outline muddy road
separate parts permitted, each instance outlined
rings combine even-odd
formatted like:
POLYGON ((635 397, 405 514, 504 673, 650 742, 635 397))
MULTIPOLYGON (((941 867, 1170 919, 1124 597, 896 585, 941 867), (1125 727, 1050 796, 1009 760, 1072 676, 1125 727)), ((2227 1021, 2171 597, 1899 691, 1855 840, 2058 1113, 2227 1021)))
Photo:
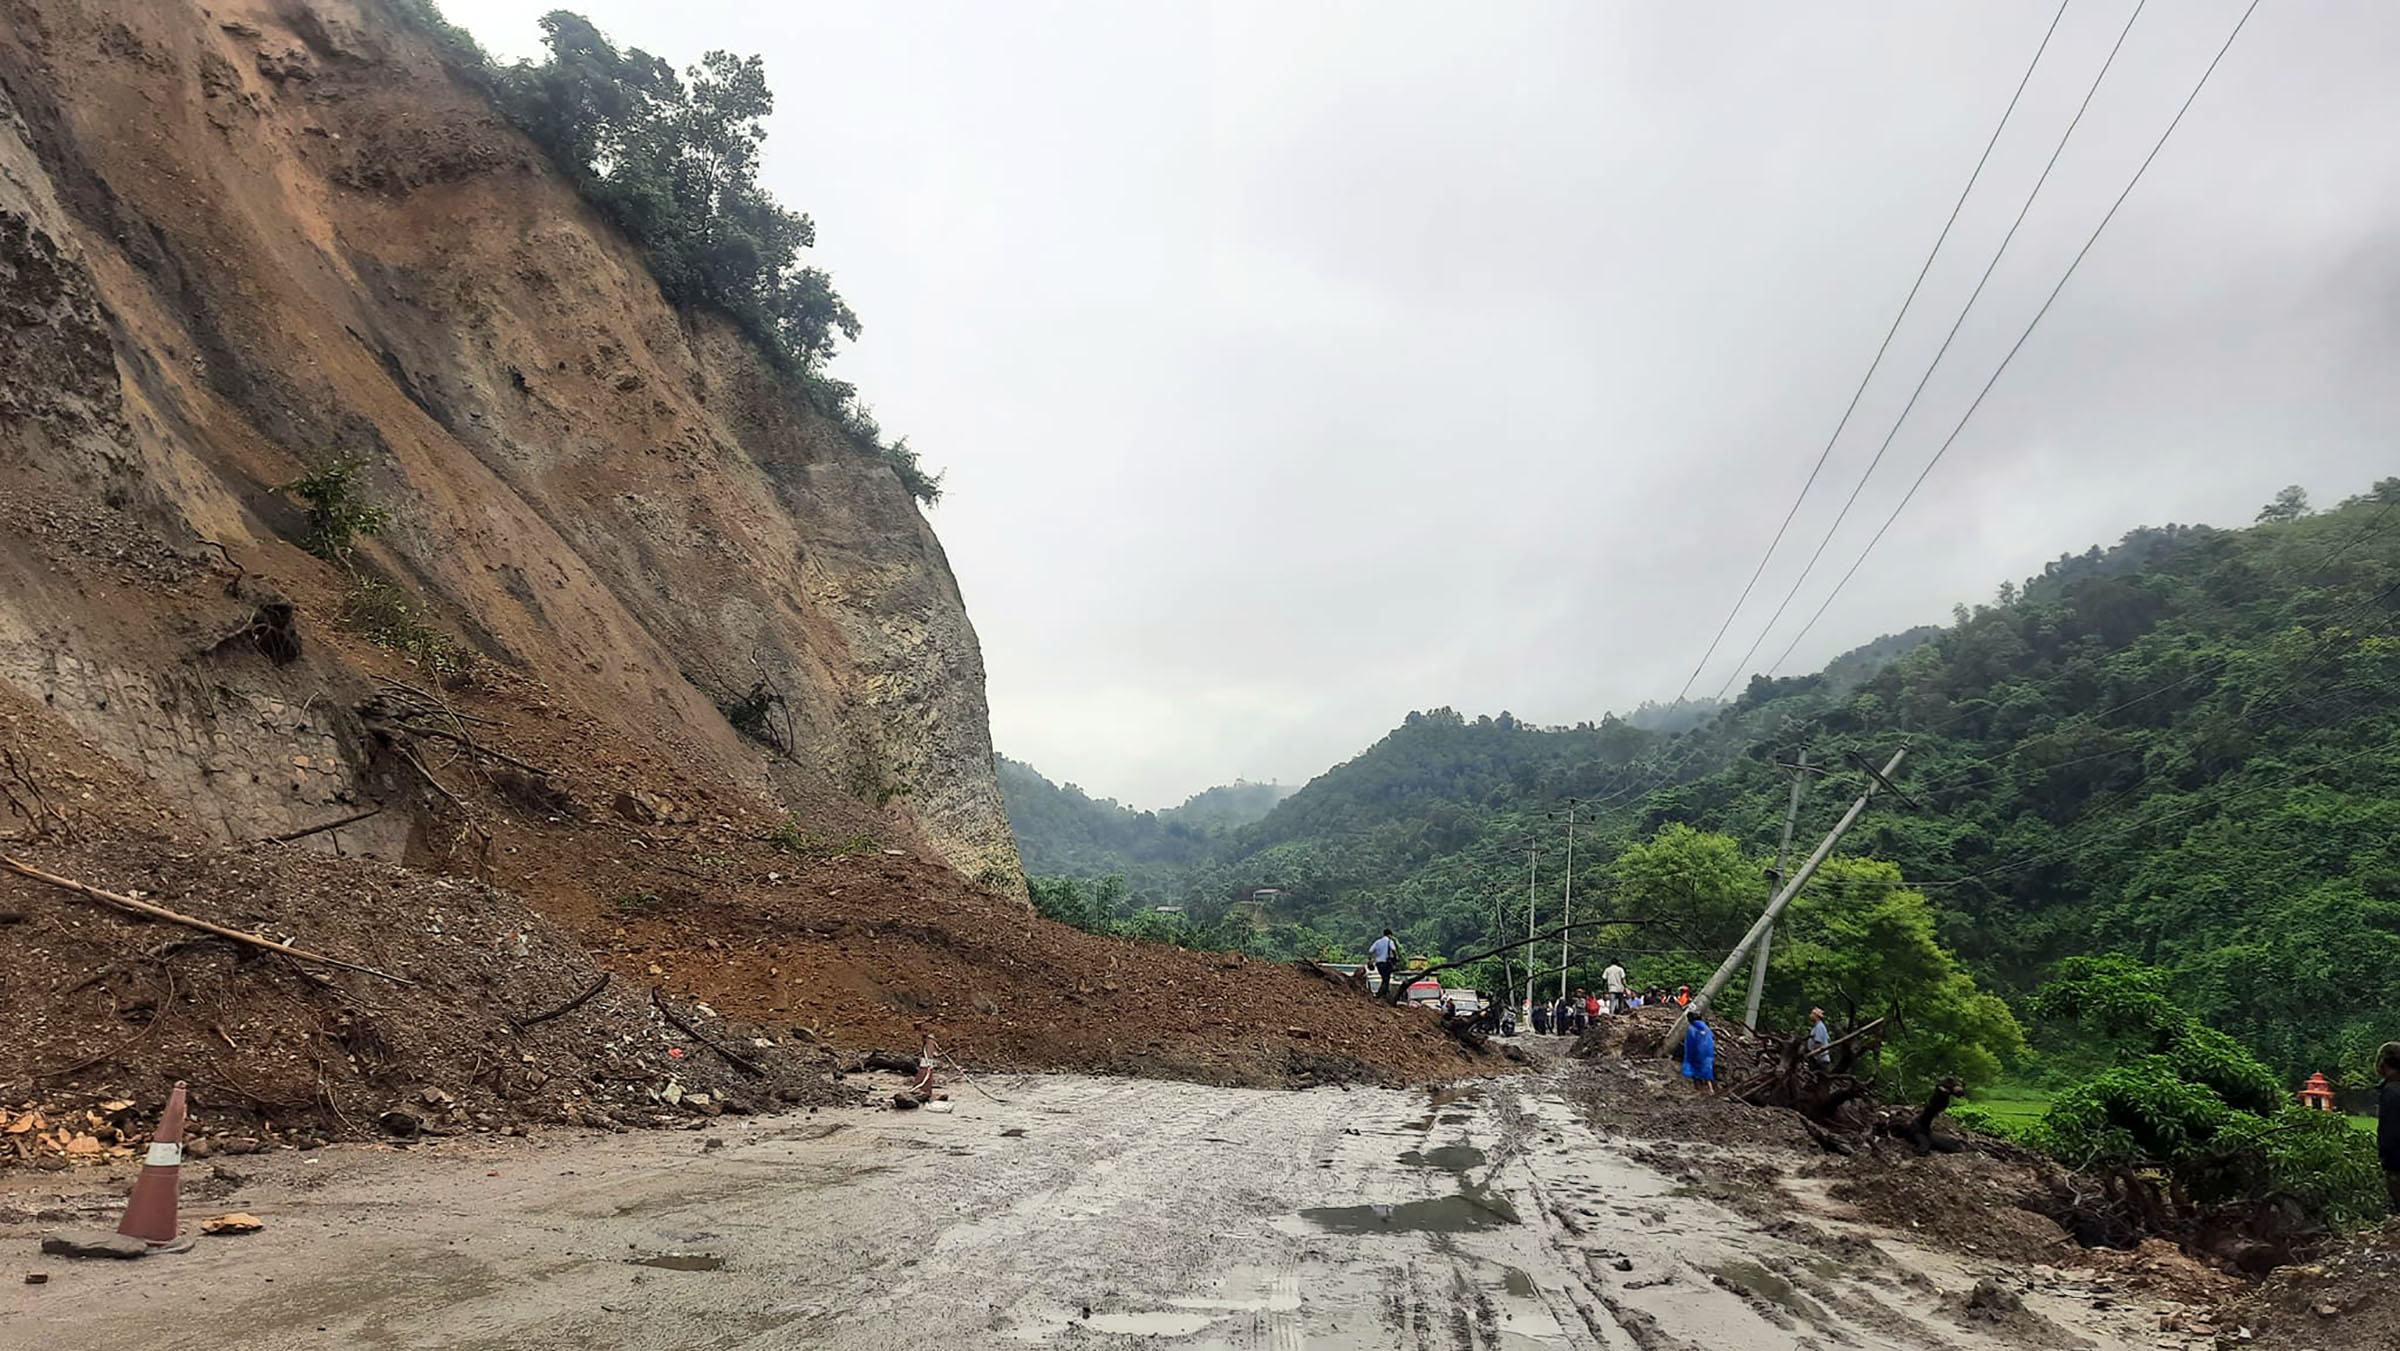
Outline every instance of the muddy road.
POLYGON ((1981 1270, 1825 1213, 1766 1227, 1702 1198, 1592 1133, 1554 1071, 1450 1089, 1275 1092, 1055 1076, 991 1081, 1003 1104, 964 1090, 948 1113, 831 1109, 664 1133, 455 1140, 404 1151, 356 1147, 186 1164, 185 1226, 226 1208, 254 1211, 268 1226, 252 1238, 204 1239, 194 1252, 120 1264, 33 1257, 36 1239, 71 1211, 115 1204, 109 1182, 20 1176, 0 1187, 0 1246, 15 1267, 49 1273, 40 1287, 0 1268, 0 1347, 480 1347, 673 1348, 1062 1346, 1529 1348, 2154 1346, 2138 1307, 2095 1313, 2077 1292, 2037 1291, 2005 1315, 1964 1306, 1981 1270))

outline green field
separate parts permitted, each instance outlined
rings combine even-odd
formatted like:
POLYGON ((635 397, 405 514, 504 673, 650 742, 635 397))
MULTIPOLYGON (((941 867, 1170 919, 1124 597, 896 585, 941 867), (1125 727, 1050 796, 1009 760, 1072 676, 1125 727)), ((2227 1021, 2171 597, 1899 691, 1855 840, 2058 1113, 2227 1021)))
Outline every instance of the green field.
MULTIPOLYGON (((2022 1129, 2039 1121, 2049 1108, 2053 1095, 2024 1085, 2003 1084, 1975 1092, 1966 1100, 2005 1126, 2022 1129)), ((2357 1129, 2371 1133, 2377 1130, 2376 1117, 2356 1114, 2345 1117, 2357 1129)))

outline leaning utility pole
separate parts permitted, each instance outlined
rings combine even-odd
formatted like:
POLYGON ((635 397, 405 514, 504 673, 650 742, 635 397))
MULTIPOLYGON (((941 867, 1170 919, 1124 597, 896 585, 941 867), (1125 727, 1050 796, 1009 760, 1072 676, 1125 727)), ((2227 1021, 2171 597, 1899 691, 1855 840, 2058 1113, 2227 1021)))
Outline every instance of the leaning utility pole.
MULTIPOLYGON (((1771 880, 1771 892, 1782 884, 1797 818, 1808 780, 1809 768, 1807 754, 1803 750, 1793 766, 1794 779, 1790 801, 1771 880)), ((1745 1027, 1756 1028, 1773 941, 1773 925, 1771 920, 1761 937, 1753 964, 1744 1020, 1745 1027)))
POLYGON ((1662 1053, 1679 1055, 1682 1039, 1693 1016, 1703 1013, 1796 893, 1804 887, 1841 838, 1858 819, 1878 790, 1885 786, 1908 752, 1905 746, 1895 752, 1881 772, 1873 775, 1864 790, 1788 882, 1784 883, 1758 919, 1677 1020, 1661 1048, 1662 1053))

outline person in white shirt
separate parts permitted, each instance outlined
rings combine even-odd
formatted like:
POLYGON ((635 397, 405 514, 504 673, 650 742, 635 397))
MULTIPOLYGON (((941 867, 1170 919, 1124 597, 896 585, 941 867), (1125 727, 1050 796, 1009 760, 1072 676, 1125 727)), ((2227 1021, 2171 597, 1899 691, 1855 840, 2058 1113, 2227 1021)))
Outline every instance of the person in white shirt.
POLYGON ((1620 964, 1613 961, 1603 972, 1604 987, 1607 995, 1607 1011, 1613 1015, 1626 1012, 1626 992, 1627 986, 1626 973, 1620 964))
POLYGON ((1397 944, 1389 928, 1369 948, 1370 959, 1379 975, 1378 997, 1386 997, 1396 964, 1397 944))

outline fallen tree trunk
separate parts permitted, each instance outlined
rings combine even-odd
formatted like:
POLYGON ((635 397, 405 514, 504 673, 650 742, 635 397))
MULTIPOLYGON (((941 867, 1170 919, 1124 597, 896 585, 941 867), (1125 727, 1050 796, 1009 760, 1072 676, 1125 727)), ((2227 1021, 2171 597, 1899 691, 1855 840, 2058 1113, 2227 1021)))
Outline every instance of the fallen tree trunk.
POLYGON ((0 865, 21 875, 139 915, 161 919, 300 960, 319 963, 404 985, 415 985, 413 980, 306 950, 253 933, 232 929, 206 920, 95 887, 33 867, 9 856, 0 855, 0 865))

